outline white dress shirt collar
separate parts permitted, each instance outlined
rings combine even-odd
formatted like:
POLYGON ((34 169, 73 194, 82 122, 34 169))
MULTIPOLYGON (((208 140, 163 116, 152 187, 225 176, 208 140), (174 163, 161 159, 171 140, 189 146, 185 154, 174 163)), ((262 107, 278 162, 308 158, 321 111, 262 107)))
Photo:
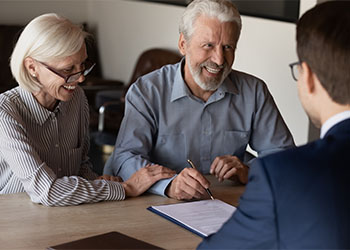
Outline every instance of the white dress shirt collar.
POLYGON ((329 130, 334 126, 342 121, 350 118, 350 109, 349 111, 345 111, 337 114, 328 119, 322 126, 321 129, 320 138, 322 139, 329 130))

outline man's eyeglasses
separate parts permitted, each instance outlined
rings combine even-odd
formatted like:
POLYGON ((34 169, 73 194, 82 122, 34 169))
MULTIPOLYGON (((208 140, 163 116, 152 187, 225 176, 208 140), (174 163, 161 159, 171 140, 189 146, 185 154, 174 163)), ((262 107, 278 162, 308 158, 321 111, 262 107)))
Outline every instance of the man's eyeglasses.
POLYGON ((299 66, 300 68, 301 61, 300 61, 293 63, 289 64, 290 69, 291 67, 291 72, 292 76, 295 81, 298 81, 300 73, 299 70, 300 70, 299 66))
POLYGON ((79 72, 73 73, 74 74, 65 75, 65 74, 54 69, 42 62, 38 61, 38 62, 44 66, 49 70, 64 79, 66 83, 71 83, 77 81, 81 76, 82 74, 84 77, 86 76, 90 73, 96 64, 88 60, 87 59, 84 63, 84 67, 85 69, 79 72))

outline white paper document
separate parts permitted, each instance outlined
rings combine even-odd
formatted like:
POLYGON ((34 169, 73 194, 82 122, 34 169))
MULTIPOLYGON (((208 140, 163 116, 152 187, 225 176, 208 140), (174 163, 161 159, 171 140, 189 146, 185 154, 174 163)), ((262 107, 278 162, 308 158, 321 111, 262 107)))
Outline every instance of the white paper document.
POLYGON ((193 232, 203 237, 207 236, 218 231, 221 227, 232 215, 236 209, 235 207, 224 202, 219 200, 204 200, 200 201, 197 201, 166 205, 152 206, 148 208, 150 210, 193 232))

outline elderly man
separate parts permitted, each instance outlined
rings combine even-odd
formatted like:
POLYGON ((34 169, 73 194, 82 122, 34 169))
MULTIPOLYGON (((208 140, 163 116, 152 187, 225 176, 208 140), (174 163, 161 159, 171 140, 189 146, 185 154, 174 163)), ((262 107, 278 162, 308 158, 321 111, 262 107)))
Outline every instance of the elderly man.
POLYGON ((264 157, 255 161, 251 168, 249 181, 238 208, 234 215, 217 233, 205 239, 199 248, 214 249, 350 249, 350 155, 350 75, 349 71, 350 61, 350 1, 330 1, 319 5, 305 13, 297 24, 297 49, 299 61, 290 65, 293 70, 293 78, 298 81, 299 98, 306 112, 315 125, 321 128, 321 139, 298 148, 288 150, 264 157))
POLYGON ((133 84, 127 94, 125 116, 120 129, 115 149, 106 166, 105 173, 112 173, 126 179, 136 171, 149 163, 156 163, 175 170, 178 174, 175 178, 159 181, 150 188, 150 192, 178 199, 199 199, 208 197, 205 189, 210 185, 202 174, 213 174, 221 181, 225 179, 238 179, 242 184, 247 182, 249 165, 253 157, 247 157, 246 148, 248 144, 262 156, 294 145, 292 137, 281 116, 266 86, 260 79, 231 69, 241 28, 241 19, 236 7, 228 0, 194 0, 185 10, 180 25, 179 51, 185 56, 180 63, 166 66, 139 79, 133 84), (188 168, 187 158, 192 160, 197 169, 188 168))

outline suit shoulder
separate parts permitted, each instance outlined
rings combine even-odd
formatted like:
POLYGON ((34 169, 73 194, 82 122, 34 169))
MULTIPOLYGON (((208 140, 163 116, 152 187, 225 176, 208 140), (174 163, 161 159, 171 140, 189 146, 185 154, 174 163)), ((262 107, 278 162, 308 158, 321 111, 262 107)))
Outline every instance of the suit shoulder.
POLYGON ((328 172, 332 168, 342 168, 350 164, 350 158, 347 156, 350 149, 350 137, 348 134, 347 138, 335 139, 330 138, 320 139, 302 146, 289 149, 260 158, 259 160, 264 167, 267 173, 276 180, 280 180, 294 178, 300 179, 302 175, 306 178, 312 176, 317 172, 319 173, 323 171, 328 172))
POLYGON ((314 141, 316 142, 309 143, 302 146, 290 148, 279 152, 268 155, 259 159, 263 162, 264 162, 264 165, 273 167, 274 166, 280 164, 284 164, 288 163, 291 165, 299 163, 297 162, 302 162, 310 158, 310 159, 314 157, 312 155, 317 152, 315 152, 317 147, 319 147, 319 142, 314 141))

